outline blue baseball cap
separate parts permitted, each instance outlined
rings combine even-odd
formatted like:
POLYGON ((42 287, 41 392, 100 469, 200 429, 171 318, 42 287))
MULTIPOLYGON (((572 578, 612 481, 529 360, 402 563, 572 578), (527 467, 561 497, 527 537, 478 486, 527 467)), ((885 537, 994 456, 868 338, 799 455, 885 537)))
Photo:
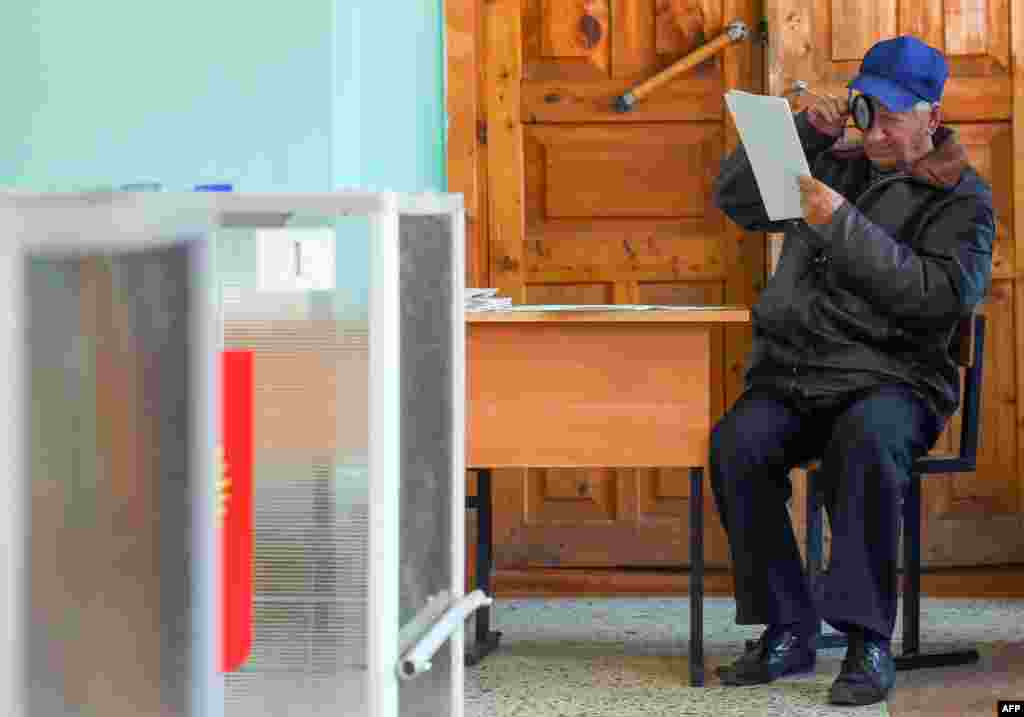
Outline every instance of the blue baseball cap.
POLYGON ((878 42, 870 48, 863 58, 859 73, 847 86, 876 98, 892 112, 908 112, 919 100, 937 104, 942 96, 944 84, 949 74, 948 65, 942 53, 912 36, 902 36, 878 42))

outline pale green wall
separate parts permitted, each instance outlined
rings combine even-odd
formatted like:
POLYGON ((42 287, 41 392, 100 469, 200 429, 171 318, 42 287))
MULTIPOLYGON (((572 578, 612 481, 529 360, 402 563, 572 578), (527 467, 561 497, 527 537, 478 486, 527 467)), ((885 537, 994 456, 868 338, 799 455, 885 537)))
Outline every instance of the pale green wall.
POLYGON ((0 183, 38 189, 68 189, 151 180, 179 190, 200 182, 228 181, 242 191, 319 191, 349 187, 414 191, 444 189, 443 32, 440 0, 404 0, 401 4, 368 0, 300 0, 282 3, 182 0, 170 3, 106 0, 80 4, 66 0, 15 0, 0 3, 0 66, 5 68, 3 100, 0 104, 0 183))

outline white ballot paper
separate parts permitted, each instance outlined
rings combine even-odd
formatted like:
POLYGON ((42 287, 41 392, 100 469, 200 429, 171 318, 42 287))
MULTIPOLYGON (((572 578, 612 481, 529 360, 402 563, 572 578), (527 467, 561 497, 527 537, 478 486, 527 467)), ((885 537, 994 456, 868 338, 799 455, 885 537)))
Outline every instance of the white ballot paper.
POLYGON ((802 218, 801 197, 797 177, 811 173, 797 132, 790 104, 782 97, 760 95, 734 90, 725 93, 725 98, 752 166, 757 185, 770 221, 802 218))

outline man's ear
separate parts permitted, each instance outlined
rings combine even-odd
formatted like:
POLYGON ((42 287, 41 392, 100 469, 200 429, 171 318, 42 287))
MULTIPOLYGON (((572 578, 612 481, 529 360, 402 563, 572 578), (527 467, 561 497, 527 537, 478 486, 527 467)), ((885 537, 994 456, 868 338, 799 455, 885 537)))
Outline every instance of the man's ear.
POLYGON ((929 134, 934 134, 934 133, 940 125, 942 120, 942 113, 940 104, 935 104, 932 108, 929 116, 928 129, 929 134))

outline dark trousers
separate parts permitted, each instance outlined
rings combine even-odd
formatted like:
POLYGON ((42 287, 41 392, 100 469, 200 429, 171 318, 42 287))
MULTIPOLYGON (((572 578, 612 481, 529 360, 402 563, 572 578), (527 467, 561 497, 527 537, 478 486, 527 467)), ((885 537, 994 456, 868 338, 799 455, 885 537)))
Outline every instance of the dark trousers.
POLYGON ((925 403, 903 386, 882 386, 833 404, 816 404, 779 391, 755 388, 743 394, 712 430, 710 456, 710 478, 719 514, 729 539, 735 580, 738 624, 772 624, 815 621, 820 617, 844 632, 862 626, 890 638, 897 613, 897 558, 902 501, 912 462, 932 448, 944 424, 925 403), (811 596, 786 505, 792 493, 789 470, 812 458, 822 459, 821 472, 832 534, 829 568, 820 579, 816 596, 811 596))

